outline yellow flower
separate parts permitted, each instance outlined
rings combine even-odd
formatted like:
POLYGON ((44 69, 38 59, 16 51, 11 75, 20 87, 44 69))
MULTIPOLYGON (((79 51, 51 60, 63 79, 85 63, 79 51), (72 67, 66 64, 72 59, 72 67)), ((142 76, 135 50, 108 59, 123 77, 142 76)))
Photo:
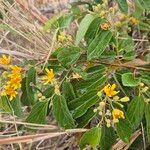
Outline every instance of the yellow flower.
POLYGON ((2 57, 0 59, 0 64, 3 65, 9 65, 11 61, 11 57, 9 56, 7 57, 6 55, 2 55, 2 57))
POLYGON ((118 93, 118 91, 115 91, 116 85, 117 84, 113 84, 112 86, 109 84, 105 86, 104 89, 105 94, 109 97, 112 97, 118 93))
POLYGON ((121 120, 121 118, 124 119, 125 118, 124 113, 124 112, 118 109, 113 109, 112 114, 114 123, 118 122, 120 118, 121 120))
POLYGON ((77 73, 73 73, 73 79, 77 79, 78 81, 83 77, 81 75, 77 73))
POLYGON ((58 36, 58 41, 60 42, 64 42, 66 40, 66 36, 64 32, 61 32, 58 36))
POLYGON ((50 69, 50 71, 47 67, 45 70, 46 71, 46 75, 41 79, 46 81, 45 82, 44 84, 48 84, 48 83, 53 81, 54 77, 54 74, 53 69, 50 69))
POLYGON ((101 29, 106 30, 107 30, 111 27, 110 26, 108 23, 105 23, 101 24, 101 29))
POLYGON ((5 86, 4 87, 4 93, 3 91, 2 95, 7 96, 5 95, 9 96, 9 99, 12 100, 14 99, 12 98, 15 98, 18 93, 16 90, 15 92, 15 90, 12 86, 8 85, 7 85, 5 86))
POLYGON ((11 65, 10 68, 13 70, 11 70, 13 75, 16 75, 21 73, 22 69, 22 68, 15 65, 11 65))
POLYGON ((20 74, 17 75, 13 76, 15 75, 11 76, 10 81, 9 80, 7 84, 10 85, 15 89, 17 89, 21 87, 21 83, 22 79, 20 74))
POLYGON ((129 18, 131 23, 135 25, 139 24, 139 20, 133 17, 131 17, 129 18))

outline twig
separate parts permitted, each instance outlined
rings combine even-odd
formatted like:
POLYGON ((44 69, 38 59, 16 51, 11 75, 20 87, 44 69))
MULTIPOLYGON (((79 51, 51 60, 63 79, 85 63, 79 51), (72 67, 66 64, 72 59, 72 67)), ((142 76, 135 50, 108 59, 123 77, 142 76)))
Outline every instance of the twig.
POLYGON ((84 132, 88 129, 70 129, 68 130, 67 130, 63 132, 47 133, 38 134, 21 136, 16 137, 12 137, 3 139, 0 139, 0 145, 4 144, 19 143, 25 143, 34 142, 50 138, 56 137, 61 135, 75 133, 84 132))
POLYGON ((48 54, 44 64, 43 67, 42 71, 43 69, 44 71, 45 66, 47 63, 49 59, 55 44, 57 34, 58 30, 57 28, 54 33, 51 46, 48 54))
MULTIPOLYGON (((22 122, 17 121, 15 122, 17 124, 24 125, 35 126, 39 127, 43 127, 53 129, 51 128, 55 129, 57 129, 59 128, 53 125, 49 125, 39 124, 32 123, 22 122)), ((0 120, 0 123, 13 124, 14 124, 14 122, 15 121, 4 120, 0 120)))
MULTIPOLYGON (((30 55, 16 51, 12 50, 14 51, 10 50, 8 50, 2 49, 0 48, 0 54, 5 54, 17 56, 29 59, 38 60, 39 60, 39 57, 34 55, 30 55)), ((42 58, 41 57, 41 59, 42 59, 42 58)))

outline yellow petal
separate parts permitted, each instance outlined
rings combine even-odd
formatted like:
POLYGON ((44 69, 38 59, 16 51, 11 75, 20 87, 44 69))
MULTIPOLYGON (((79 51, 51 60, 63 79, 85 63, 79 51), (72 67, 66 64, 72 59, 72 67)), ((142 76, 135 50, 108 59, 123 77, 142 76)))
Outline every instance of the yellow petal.
POLYGON ((111 86, 111 90, 114 90, 116 88, 116 84, 114 84, 111 86))

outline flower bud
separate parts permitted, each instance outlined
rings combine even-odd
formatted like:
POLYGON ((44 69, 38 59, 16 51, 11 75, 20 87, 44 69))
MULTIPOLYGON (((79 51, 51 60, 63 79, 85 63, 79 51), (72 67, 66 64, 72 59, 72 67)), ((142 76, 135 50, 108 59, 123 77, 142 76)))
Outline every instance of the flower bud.
POLYGON ((42 93, 38 93, 37 95, 39 98, 42 97, 42 93))
POLYGON ((100 110, 99 115, 102 116, 103 114, 102 110, 101 112, 100 110))
POLYGON ((144 83, 140 82, 142 83, 138 84, 142 87, 144 86, 144 83))
POLYGON ((101 108, 105 107, 106 103, 102 101, 102 102, 99 103, 100 108, 101 108))
POLYGON ((130 100, 129 97, 126 96, 122 98, 119 100, 122 102, 128 102, 130 100))
POLYGON ((112 124, 108 123, 106 125, 108 128, 112 126, 110 125, 112 124))
POLYGON ((97 95, 100 97, 102 96, 102 92, 100 91, 96 93, 98 94, 97 95))
POLYGON ((43 100, 47 98, 44 96, 41 97, 42 101, 43 100))
POLYGON ((96 113, 98 110, 96 108, 92 111, 96 113))
POLYGON ((147 92, 148 88, 149 89, 146 85, 142 90, 141 92, 143 93, 147 92))
POLYGON ((115 96, 114 95, 113 100, 118 101, 119 100, 119 96, 115 96))
POLYGON ((111 123, 110 119, 106 119, 108 118, 105 119, 106 123, 110 123, 109 124, 111 123))
POLYGON ((107 110, 106 113, 106 115, 111 116, 111 114, 110 110, 107 110))

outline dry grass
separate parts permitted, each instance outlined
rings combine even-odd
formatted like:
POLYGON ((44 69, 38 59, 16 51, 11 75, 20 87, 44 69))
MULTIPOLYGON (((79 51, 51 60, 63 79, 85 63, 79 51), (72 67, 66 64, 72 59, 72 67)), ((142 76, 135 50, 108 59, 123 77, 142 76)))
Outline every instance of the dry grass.
MULTIPOLYGON (((46 63, 51 54, 54 49, 55 45, 55 36, 53 35, 43 33, 42 30, 43 23, 48 19, 42 15, 37 8, 33 5, 33 1, 29 0, 28 3, 25 1, 18 0, 12 5, 4 0, 0 0, 0 9, 4 15, 4 19, 0 21, 1 25, 0 26, 0 54, 3 53, 12 55, 18 61, 22 62, 22 58, 31 59, 37 60, 37 62, 44 62, 46 63)), ((73 135, 81 132, 81 133, 86 131, 86 129, 75 129, 63 131, 59 129, 54 121, 50 124, 54 125, 44 125, 34 124, 23 122, 19 120, 16 120, 15 116, 4 115, 8 117, 5 119, 0 119, 1 127, 2 131, 0 133, 0 149, 4 150, 11 149, 15 149, 18 147, 21 149, 35 149, 39 150, 44 149, 44 150, 49 149, 56 149, 60 150, 68 147, 71 149, 79 149, 76 146, 75 139, 73 135), (32 134, 32 130, 26 130, 28 129, 34 129, 34 132, 32 134), (21 132, 17 129, 22 128, 21 132)), ((114 150, 128 149, 129 147, 128 145, 119 140, 113 147, 114 150)), ((67 1, 60 1, 61 3, 54 1, 50 0, 51 4, 55 8, 58 6, 62 6, 62 3, 67 5, 67 1)), ((132 143, 141 133, 140 131, 136 131, 132 137, 132 143)), ((41 4, 41 0, 36 1, 36 5, 40 3, 42 6, 48 3, 46 1, 41 4)))

